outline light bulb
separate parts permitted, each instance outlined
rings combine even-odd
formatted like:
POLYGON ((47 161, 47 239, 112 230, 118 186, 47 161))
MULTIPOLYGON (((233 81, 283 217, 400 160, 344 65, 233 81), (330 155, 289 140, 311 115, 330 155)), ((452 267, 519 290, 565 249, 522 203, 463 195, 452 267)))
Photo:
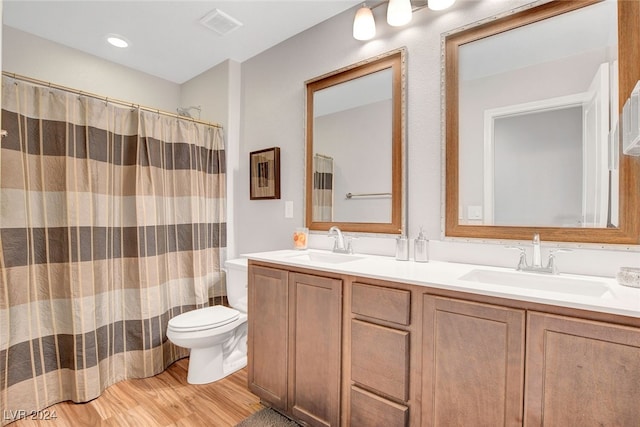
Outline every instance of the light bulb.
POLYGON ((427 5, 429 9, 434 10, 442 10, 448 8, 455 3, 455 0, 428 0, 427 5))
POLYGON ((388 5, 387 14, 387 21, 389 25, 394 26, 401 26, 406 24, 410 22, 412 17, 412 8, 410 0, 390 0, 388 5))
POLYGON ((374 17, 371 9, 363 5, 357 12, 354 19, 353 28, 353 37, 357 40, 370 40, 375 36, 376 32, 374 17))

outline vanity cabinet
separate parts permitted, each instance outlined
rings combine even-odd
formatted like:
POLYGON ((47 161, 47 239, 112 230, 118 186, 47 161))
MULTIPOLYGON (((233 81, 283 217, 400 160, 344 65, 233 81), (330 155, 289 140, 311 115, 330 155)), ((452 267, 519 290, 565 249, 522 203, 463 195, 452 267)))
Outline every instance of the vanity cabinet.
POLYGON ((522 426, 525 333, 525 311, 493 305, 423 294, 422 370, 422 426, 522 426))
POLYGON ((640 329, 625 326, 530 311, 528 315, 528 332, 526 361, 525 426, 638 426, 640 422, 640 329))
POLYGON ((639 426, 640 416, 640 318, 484 295, 317 270, 249 262, 249 388, 266 403, 308 426, 372 427, 511 426, 639 426))
POLYGON ((342 305, 342 280, 261 266, 249 265, 249 320, 248 377, 250 390, 271 406, 312 426, 338 426, 340 419, 340 384, 342 305))

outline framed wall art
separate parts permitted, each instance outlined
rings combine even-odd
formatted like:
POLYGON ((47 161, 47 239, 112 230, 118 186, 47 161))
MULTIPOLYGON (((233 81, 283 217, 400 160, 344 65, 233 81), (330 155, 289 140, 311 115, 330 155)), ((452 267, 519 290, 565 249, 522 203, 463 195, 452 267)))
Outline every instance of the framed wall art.
POLYGON ((280 147, 273 147, 266 149, 255 151, 250 153, 250 200, 269 199, 280 199, 280 147))

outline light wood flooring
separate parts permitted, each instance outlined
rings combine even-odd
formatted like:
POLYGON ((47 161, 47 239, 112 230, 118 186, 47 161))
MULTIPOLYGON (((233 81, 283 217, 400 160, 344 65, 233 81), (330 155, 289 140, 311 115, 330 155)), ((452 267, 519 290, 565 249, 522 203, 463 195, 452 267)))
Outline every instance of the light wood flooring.
POLYGON ((55 414, 57 419, 37 421, 24 419, 12 423, 7 427, 138 427, 173 426, 177 427, 200 426, 227 427, 234 426, 245 418, 262 408, 258 397, 249 392, 247 385, 247 372, 246 368, 214 383, 203 385, 193 385, 186 383, 188 358, 175 362, 164 372, 154 377, 124 381, 108 387, 101 396, 87 403, 77 404, 70 402, 63 402, 47 408, 48 414, 55 414))

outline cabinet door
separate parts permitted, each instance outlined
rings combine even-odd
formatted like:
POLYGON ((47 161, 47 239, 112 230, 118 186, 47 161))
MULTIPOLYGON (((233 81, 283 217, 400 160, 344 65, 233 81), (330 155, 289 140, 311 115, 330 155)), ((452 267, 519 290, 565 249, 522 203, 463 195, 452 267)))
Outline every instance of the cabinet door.
POLYGON ((338 426, 340 419, 340 377, 342 281, 333 279, 296 273, 291 273, 289 278, 290 288, 290 332, 291 342, 290 355, 291 365, 289 369, 289 394, 291 401, 291 411, 294 416, 312 426, 338 426))
POLYGON ((640 426, 640 329, 540 313, 529 313, 528 318, 527 363, 525 401, 525 426, 640 426))
POLYGON ((423 295, 423 345, 422 424, 426 426, 485 426, 489 427, 522 425, 523 401, 525 318, 524 311, 466 301, 423 295))
POLYGON ((248 293, 248 375, 249 389, 264 401, 270 403, 273 407, 286 410, 287 404, 288 308, 288 272, 276 269, 254 266, 250 266, 249 270, 248 293))

